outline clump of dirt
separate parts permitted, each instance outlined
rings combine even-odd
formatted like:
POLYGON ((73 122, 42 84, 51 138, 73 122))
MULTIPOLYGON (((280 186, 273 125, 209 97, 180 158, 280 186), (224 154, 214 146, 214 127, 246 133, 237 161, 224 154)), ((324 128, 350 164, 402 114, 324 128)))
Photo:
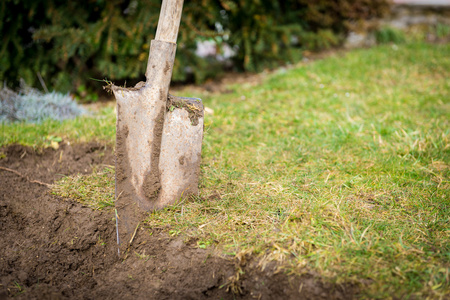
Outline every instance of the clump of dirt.
POLYGON ((199 118, 203 118, 204 114, 204 108, 202 103, 200 99, 192 98, 180 97, 174 96, 169 94, 166 107, 167 111, 171 111, 174 109, 184 109, 188 112, 188 116, 191 122, 191 125, 196 126, 199 124, 199 118))
POLYGON ((301 277, 275 273, 276 266, 271 266, 262 271, 256 259, 251 256, 246 261, 217 255, 213 249, 198 249, 195 241, 187 241, 167 235, 165 228, 151 228, 145 225, 140 227, 125 260, 118 259, 117 251, 114 214, 112 210, 96 211, 68 199, 62 199, 50 194, 47 186, 32 181, 51 183, 64 175, 93 172, 91 168, 114 164, 112 147, 96 143, 79 145, 62 145, 58 150, 46 149, 39 151, 16 145, 0 149, 7 156, 0 160, 0 211, 0 300, 12 297, 20 299, 221 299, 354 299, 356 289, 348 285, 335 285, 324 283, 316 276, 308 274, 301 277))

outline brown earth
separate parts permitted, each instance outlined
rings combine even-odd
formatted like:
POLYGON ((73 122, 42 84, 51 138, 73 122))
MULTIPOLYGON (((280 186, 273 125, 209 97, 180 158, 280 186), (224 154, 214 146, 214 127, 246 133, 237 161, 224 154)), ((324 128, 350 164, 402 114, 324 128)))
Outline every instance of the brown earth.
POLYGON ((95 143, 77 145, 63 145, 57 150, 49 148, 39 151, 16 145, 5 147, 0 152, 6 155, 0 161, 0 300, 12 297, 19 299, 348 299, 355 298, 357 289, 349 285, 335 285, 325 282, 318 277, 308 273, 300 277, 275 272, 277 266, 273 265, 263 271, 258 267, 256 259, 249 257, 239 262, 236 258, 219 256, 211 249, 198 249, 195 241, 185 242, 181 239, 169 236, 164 229, 143 227, 138 231, 131 250, 126 260, 119 260, 116 247, 114 214, 112 210, 95 211, 69 199, 61 199, 51 194, 45 183, 51 183, 62 176, 79 173, 90 173, 95 166, 115 164, 112 148, 95 143))

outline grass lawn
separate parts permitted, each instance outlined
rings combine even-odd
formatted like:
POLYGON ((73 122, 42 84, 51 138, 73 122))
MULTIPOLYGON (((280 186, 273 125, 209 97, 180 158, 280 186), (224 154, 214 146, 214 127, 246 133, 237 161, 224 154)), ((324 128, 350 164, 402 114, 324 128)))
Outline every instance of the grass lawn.
MULTIPOLYGON (((388 45, 348 52, 274 73, 258 86, 231 86, 232 93, 203 95, 187 90, 179 95, 201 97, 214 114, 206 116, 200 196, 153 213, 146 219, 149 228, 169 226, 169 234, 197 238, 199 247, 203 248, 215 245, 225 253, 235 255, 250 253, 261 256, 261 266, 272 260, 281 261, 289 272, 315 271, 328 281, 363 283, 364 297, 375 298, 401 297, 436 298, 450 295, 450 70, 450 45, 433 45, 415 43, 396 46, 388 45)), ((60 123, 48 121, 40 125, 2 125, 0 145, 19 143, 42 147, 57 137, 74 142, 98 139, 114 143, 115 115, 111 106, 94 115, 60 123)), ((114 183, 102 172, 88 176, 67 177, 55 185, 54 193, 73 197, 80 190, 93 193, 99 188, 110 190, 106 195, 113 195, 114 183)), ((95 200, 103 206, 113 200, 111 196, 95 200)), ((101 171, 112 173, 113 169, 101 171)))

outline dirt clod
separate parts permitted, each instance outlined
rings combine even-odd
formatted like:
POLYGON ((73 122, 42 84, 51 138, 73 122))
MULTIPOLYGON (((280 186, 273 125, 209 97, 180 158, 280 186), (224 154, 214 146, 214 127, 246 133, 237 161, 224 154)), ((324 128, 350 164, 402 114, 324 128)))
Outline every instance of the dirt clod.
POLYGON ((177 97, 169 94, 166 107, 168 111, 172 111, 174 109, 184 109, 188 112, 188 116, 191 122, 191 125, 196 126, 199 124, 199 118, 202 118, 204 115, 204 108, 202 103, 200 99, 193 98, 177 97))

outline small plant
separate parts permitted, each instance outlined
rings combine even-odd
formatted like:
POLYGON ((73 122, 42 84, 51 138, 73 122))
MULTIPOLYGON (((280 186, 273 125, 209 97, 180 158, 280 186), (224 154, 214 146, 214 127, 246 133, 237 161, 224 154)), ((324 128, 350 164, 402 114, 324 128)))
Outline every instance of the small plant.
POLYGON ((6 87, 0 90, 0 122, 19 122, 40 123, 47 119, 52 119, 60 121, 73 118, 85 113, 85 110, 81 107, 71 98, 69 94, 64 94, 53 92, 44 94, 39 91, 28 86, 22 81, 20 90, 16 92, 6 87))
POLYGON ((135 251, 135 255, 139 258, 145 261, 148 261, 152 256, 145 254, 145 249, 142 254, 141 252, 141 254, 135 251))
POLYGON ((47 136, 45 140, 46 142, 45 141, 46 146, 50 147, 56 150, 57 149, 59 148, 59 143, 63 142, 62 141, 62 138, 57 136, 55 136, 49 135, 51 136, 47 136))
POLYGON ((436 36, 440 39, 445 38, 450 36, 450 26, 446 24, 438 23, 435 28, 436 36))
POLYGON ((400 44, 405 42, 405 36, 403 32, 397 29, 396 29, 389 27, 384 27, 375 32, 375 36, 377 43, 381 44, 390 43, 400 44))
POLYGON ((14 283, 12 287, 12 289, 18 290, 16 291, 18 292, 14 294, 14 297, 19 295, 25 292, 25 289, 16 281, 14 281, 14 283))
POLYGON ((169 233, 171 236, 178 236, 181 232, 182 231, 176 230, 170 230, 169 233))
POLYGON ((97 243, 102 246, 105 246, 106 244, 106 242, 102 239, 100 235, 99 235, 97 243))
POLYGON ((205 249, 212 244, 211 241, 198 241, 197 243, 197 247, 201 249, 205 249))

